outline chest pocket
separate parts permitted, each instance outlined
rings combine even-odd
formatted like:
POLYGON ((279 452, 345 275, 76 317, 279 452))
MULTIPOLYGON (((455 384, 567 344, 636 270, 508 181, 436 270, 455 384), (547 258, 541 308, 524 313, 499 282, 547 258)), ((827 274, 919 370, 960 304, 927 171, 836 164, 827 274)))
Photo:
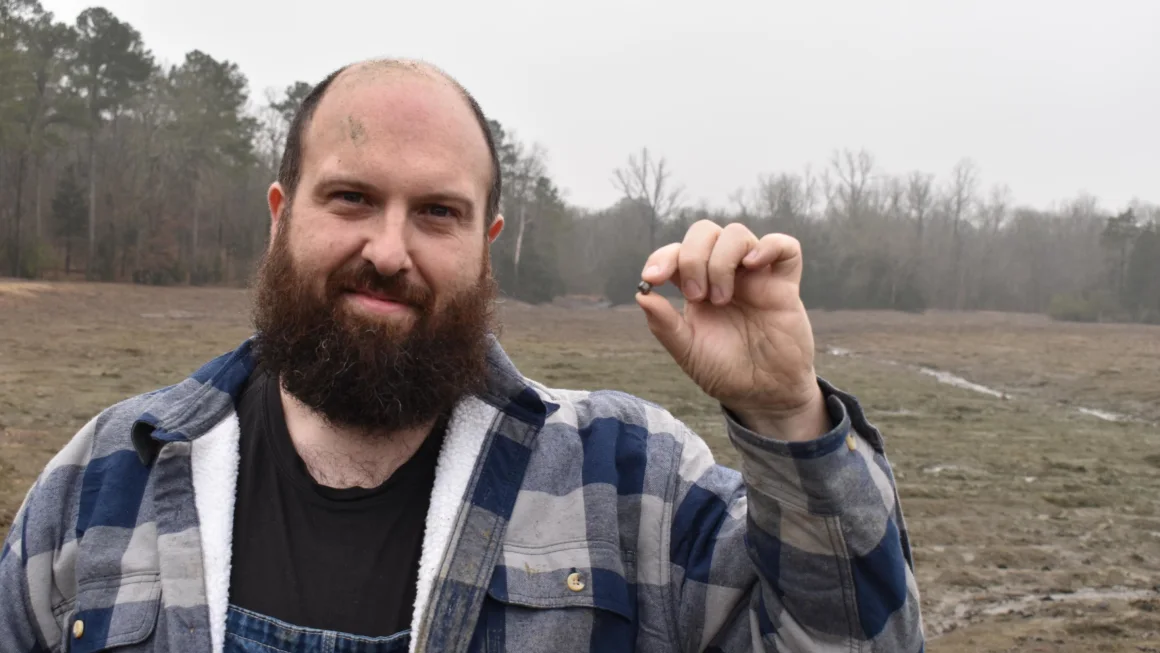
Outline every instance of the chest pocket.
POLYGON ((492 653, 505 651, 565 653, 597 651, 613 653, 632 650, 636 632, 636 587, 630 580, 634 575, 633 561, 614 545, 595 542, 579 542, 531 549, 508 543, 492 578, 476 635, 478 645, 471 648, 492 653))
POLYGON ((64 643, 62 650, 72 653, 94 653, 100 651, 144 651, 153 649, 151 644, 135 647, 150 638, 156 627, 161 599, 161 582, 158 573, 141 573, 125 577, 91 580, 79 586, 75 606, 62 619, 64 643))

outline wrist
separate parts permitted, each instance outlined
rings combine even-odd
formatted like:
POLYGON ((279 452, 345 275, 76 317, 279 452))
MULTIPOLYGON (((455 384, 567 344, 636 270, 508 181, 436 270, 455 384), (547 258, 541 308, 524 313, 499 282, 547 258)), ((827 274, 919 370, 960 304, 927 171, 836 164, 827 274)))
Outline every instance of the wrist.
POLYGON ((790 410, 771 410, 759 408, 748 409, 744 408, 731 410, 742 425, 751 431, 766 437, 786 442, 803 442, 817 439, 832 430, 833 426, 826 404, 825 397, 819 387, 815 386, 810 398, 798 407, 790 410))

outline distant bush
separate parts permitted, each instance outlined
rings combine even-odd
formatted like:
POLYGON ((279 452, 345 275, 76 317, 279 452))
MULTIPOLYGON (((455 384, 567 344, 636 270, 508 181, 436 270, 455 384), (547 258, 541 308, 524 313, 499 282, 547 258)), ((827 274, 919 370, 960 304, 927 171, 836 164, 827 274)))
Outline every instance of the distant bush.
POLYGON ((51 247, 46 242, 30 242, 23 247, 19 277, 30 279, 41 277, 45 270, 53 268, 57 265, 56 257, 51 247))
POLYGON ((926 299, 922 292, 913 278, 908 278, 903 285, 899 288, 894 296, 893 309, 910 313, 923 313, 927 308, 927 304, 926 299))
POLYGON ((1052 319, 1060 321, 1083 322, 1098 322, 1102 312, 1099 302, 1074 295, 1054 295, 1050 303, 1048 313, 1052 319))

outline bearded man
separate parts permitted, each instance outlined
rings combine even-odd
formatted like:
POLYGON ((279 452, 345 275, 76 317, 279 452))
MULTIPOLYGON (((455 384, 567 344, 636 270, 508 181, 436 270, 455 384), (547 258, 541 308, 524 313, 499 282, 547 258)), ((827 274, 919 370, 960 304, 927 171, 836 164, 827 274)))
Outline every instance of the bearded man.
POLYGON ((58 651, 314 651, 405 652, 921 651, 924 641, 911 551, 882 437, 865 419, 856 400, 815 376, 811 327, 798 293, 802 267, 799 243, 784 234, 758 237, 741 225, 693 224, 684 240, 653 252, 641 276, 649 284, 675 283, 688 301, 683 314, 657 293, 636 296, 652 332, 690 378, 722 405, 722 416, 742 462, 740 472, 716 465, 704 442, 662 408, 622 393, 555 390, 520 375, 493 337, 489 246, 502 231, 500 170, 495 146, 479 106, 460 85, 430 65, 394 60, 349 65, 315 87, 293 121, 277 182, 270 187, 271 244, 256 281, 255 336, 178 384, 111 406, 82 428, 40 475, 17 516, 0 556, 0 651, 58 651))

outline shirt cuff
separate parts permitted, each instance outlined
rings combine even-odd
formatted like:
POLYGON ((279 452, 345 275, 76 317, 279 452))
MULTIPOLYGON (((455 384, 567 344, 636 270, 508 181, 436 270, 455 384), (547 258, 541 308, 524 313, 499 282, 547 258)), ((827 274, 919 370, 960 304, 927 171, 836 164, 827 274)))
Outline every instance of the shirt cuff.
POLYGON ((861 447, 865 455, 884 454, 883 439, 879 431, 867 422, 858 400, 819 377, 818 382, 823 393, 833 429, 813 440, 797 442, 782 441, 759 434, 742 425, 735 415, 723 408, 729 437, 741 455, 743 475, 751 488, 794 506, 818 514, 837 514, 849 492, 862 485, 865 460, 857 451, 861 447))

